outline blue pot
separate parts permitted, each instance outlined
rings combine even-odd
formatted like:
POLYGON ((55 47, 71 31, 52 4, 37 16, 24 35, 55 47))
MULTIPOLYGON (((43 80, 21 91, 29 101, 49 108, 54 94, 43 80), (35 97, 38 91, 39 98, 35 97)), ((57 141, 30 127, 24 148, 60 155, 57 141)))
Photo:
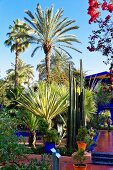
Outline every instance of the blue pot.
POLYGON ((50 154, 51 153, 51 149, 54 148, 55 148, 55 143, 51 142, 45 142, 45 153, 50 154))

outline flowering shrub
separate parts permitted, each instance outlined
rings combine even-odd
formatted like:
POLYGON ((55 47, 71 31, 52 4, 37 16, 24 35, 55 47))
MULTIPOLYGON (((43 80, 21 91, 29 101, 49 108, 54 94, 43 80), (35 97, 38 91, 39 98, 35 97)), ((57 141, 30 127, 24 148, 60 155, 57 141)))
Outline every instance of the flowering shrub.
POLYGON ((97 0, 89 0, 88 2, 89 4, 88 13, 90 16, 91 17, 89 21, 89 24, 93 23, 91 22, 96 22, 98 17, 100 16, 100 10, 101 8, 104 12, 105 10, 111 13, 113 12, 113 4, 112 0, 103 0, 102 3, 97 0))
POLYGON ((113 41, 113 23, 111 19, 111 16, 109 15, 103 20, 101 19, 97 21, 99 28, 98 30, 94 30, 92 31, 92 35, 90 35, 89 40, 89 46, 86 48, 91 52, 96 51, 100 51, 103 55, 107 56, 108 60, 109 61, 111 57, 113 53, 113 45, 112 47, 113 41), (110 55, 110 58, 109 57, 110 55))
POLYGON ((97 0, 89 0, 89 4, 88 13, 91 17, 89 21, 89 24, 92 24, 90 23, 96 21, 96 20, 99 16, 99 4, 97 0))
POLYGON ((97 104, 102 105, 104 105, 110 103, 111 99, 112 99, 112 95, 111 90, 112 92, 111 86, 112 85, 108 84, 101 82, 103 83, 98 84, 98 85, 95 90, 94 95, 95 100, 97 104))

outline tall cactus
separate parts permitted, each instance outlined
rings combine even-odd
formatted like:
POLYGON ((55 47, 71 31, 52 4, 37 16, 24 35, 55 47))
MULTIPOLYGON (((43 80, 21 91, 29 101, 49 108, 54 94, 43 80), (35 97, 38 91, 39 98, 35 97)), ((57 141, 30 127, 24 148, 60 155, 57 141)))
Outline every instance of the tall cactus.
POLYGON ((83 78, 83 71, 82 64, 82 60, 80 60, 80 107, 81 121, 81 125, 84 126, 85 126, 85 121, 84 108, 84 99, 85 101, 84 92, 85 92, 83 78))
POLYGON ((80 60, 80 95, 77 91, 77 88, 76 81, 73 75, 73 72, 71 70, 71 65, 69 65, 69 85, 70 99, 70 103, 68 111, 68 115, 67 130, 68 130, 67 133, 67 147, 69 148, 73 148, 74 150, 76 141, 76 136, 78 132, 78 130, 81 124, 83 127, 85 122, 84 113, 84 94, 83 79, 82 64, 82 60, 80 60))

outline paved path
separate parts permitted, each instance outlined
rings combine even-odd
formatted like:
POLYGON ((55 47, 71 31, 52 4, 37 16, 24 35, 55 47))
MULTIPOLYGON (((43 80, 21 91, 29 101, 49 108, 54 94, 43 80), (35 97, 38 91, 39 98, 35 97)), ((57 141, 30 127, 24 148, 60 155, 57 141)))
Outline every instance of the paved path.
POLYGON ((99 152, 113 152, 113 131, 109 132, 106 130, 107 131, 101 130, 99 136, 99 138, 97 142, 97 146, 96 146, 94 151, 99 152))

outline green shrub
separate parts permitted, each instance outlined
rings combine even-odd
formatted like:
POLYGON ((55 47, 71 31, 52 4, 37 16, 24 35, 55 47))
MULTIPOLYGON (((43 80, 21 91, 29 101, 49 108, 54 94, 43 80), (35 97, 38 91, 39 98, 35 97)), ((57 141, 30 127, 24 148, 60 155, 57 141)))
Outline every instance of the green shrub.
POLYGON ((61 147, 57 148, 59 152, 62 156, 71 156, 72 154, 75 150, 72 148, 61 147))
POLYGON ((86 128, 82 127, 81 126, 78 130, 77 139, 79 141, 85 141, 85 138, 88 133, 88 130, 86 128))
POLYGON ((48 131, 44 140, 47 142, 51 142, 58 143, 59 141, 58 133, 56 129, 51 129, 53 130, 48 130, 48 131))
POLYGON ((7 116, 5 116, 0 118, 0 162, 13 162, 19 160, 26 152, 27 151, 25 146, 20 144, 19 145, 19 141, 22 139, 20 138, 18 138, 15 134, 17 123, 17 122, 15 118, 11 118, 7 116))
POLYGON ((42 134, 43 135, 45 135, 47 133, 49 126, 48 122, 43 118, 39 118, 38 121, 38 132, 42 134))
POLYGON ((34 148, 31 149, 32 153, 37 154, 44 154, 45 148, 44 150, 44 146, 36 146, 38 147, 34 148))
POLYGON ((43 155, 42 156, 41 160, 33 159, 29 162, 29 164, 25 165, 27 164, 20 164, 22 165, 17 164, 3 167, 2 166, 1 170, 50 170, 50 156, 45 154, 43 155))

